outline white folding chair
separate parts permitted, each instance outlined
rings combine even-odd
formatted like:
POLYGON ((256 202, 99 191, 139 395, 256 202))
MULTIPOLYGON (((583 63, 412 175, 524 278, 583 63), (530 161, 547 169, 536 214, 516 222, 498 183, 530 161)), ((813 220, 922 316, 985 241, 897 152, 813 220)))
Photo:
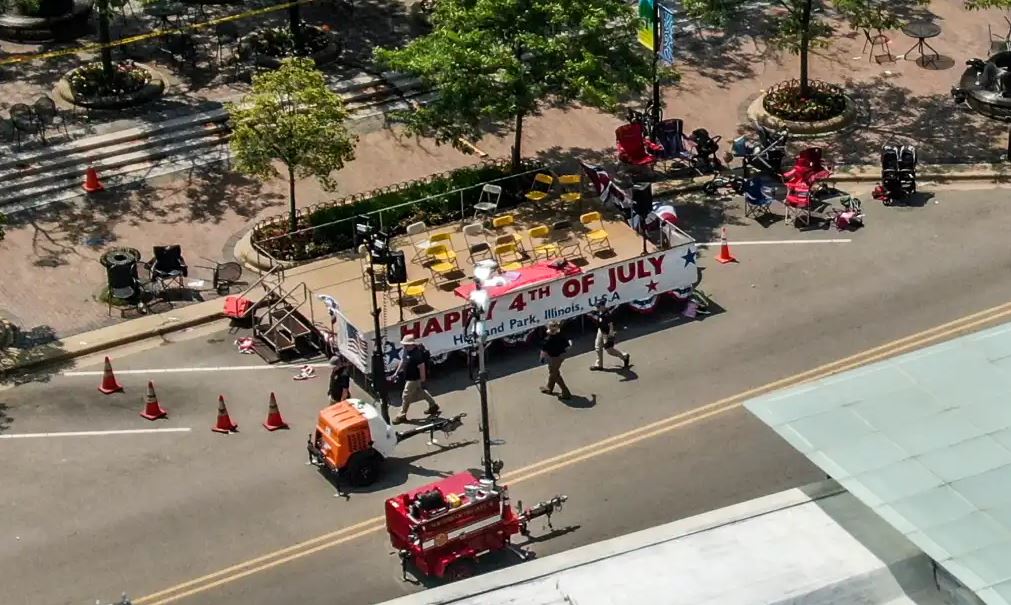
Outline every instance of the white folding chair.
POLYGON ((406 232, 415 250, 414 254, 412 257, 412 262, 416 262, 420 259, 425 260, 424 252, 428 249, 431 244, 428 238, 428 227, 422 220, 411 224, 406 227, 406 232))
POLYGON ((472 220, 477 220, 479 216, 487 216, 497 211, 500 201, 502 193, 502 186, 490 184, 485 184, 482 188, 478 201, 474 206, 475 212, 472 220))

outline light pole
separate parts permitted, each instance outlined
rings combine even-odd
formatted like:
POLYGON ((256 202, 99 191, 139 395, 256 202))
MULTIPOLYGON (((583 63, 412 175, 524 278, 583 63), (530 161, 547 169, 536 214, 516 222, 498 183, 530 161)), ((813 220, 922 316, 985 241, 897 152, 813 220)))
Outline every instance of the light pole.
POLYGON ((498 267, 494 260, 486 260, 478 263, 474 272, 475 289, 469 294, 472 310, 472 323, 474 335, 477 341, 478 359, 478 370, 477 384, 480 401, 483 456, 482 463, 485 477, 494 487, 497 473, 501 471, 503 465, 502 461, 492 459, 489 414, 487 392, 487 374, 485 354, 487 335, 485 319, 490 309, 490 294, 482 287, 494 283, 498 267))
POLYGON ((380 321, 380 311, 376 289, 376 277, 374 268, 376 264, 385 265, 388 261, 388 237, 385 233, 374 231, 371 226, 366 223, 356 224, 356 230, 359 235, 364 238, 369 250, 369 263, 366 270, 369 276, 371 298, 374 335, 373 349, 371 357, 371 378, 373 386, 380 403, 381 414, 385 422, 390 423, 389 408, 389 401, 385 368, 383 361, 383 339, 380 321))

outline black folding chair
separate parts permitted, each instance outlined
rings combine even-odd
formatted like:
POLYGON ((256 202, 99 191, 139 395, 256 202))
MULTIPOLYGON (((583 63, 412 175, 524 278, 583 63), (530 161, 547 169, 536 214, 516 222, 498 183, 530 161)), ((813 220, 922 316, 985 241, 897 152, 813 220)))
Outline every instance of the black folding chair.
POLYGON ((69 136, 65 119, 56 106, 55 103, 49 96, 43 95, 35 100, 32 107, 44 137, 45 129, 51 126, 57 129, 57 133, 61 127, 65 134, 69 136))
POLYGON ((166 246, 153 246, 154 258, 147 263, 152 281, 158 283, 163 290, 168 284, 176 283, 179 288, 184 288, 183 279, 188 276, 188 267, 181 253, 181 247, 177 245, 170 245, 166 246))
MULTIPOLYGON (((10 107, 9 114, 15 135, 18 148, 20 149, 21 143, 22 133, 28 135, 40 133, 39 127, 36 121, 32 108, 25 104, 21 103, 17 103, 10 107)), ((45 142, 44 133, 42 135, 43 142, 45 142)))

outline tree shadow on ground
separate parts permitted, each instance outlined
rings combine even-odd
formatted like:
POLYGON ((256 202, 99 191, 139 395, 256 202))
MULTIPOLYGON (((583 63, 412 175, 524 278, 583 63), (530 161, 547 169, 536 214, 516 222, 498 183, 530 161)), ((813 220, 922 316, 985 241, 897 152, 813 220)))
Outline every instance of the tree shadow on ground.
POLYGON ((150 222, 166 224, 215 223, 221 221, 229 211, 245 218, 251 218, 282 199, 281 195, 263 191, 261 182, 214 165, 195 166, 182 177, 156 188, 143 181, 130 186, 111 189, 75 202, 51 204, 40 209, 11 215, 9 228, 33 229, 34 263, 39 266, 60 266, 68 263, 68 257, 80 254, 81 248, 97 251, 117 242, 116 228, 120 223, 135 226, 150 222))
MULTIPOLYGON (((63 355, 64 347, 53 329, 47 325, 41 325, 28 329, 22 329, 15 347, 0 351, 0 385, 19 385, 34 382, 48 382, 52 376, 73 365, 72 360, 46 361, 63 355)), ((4 423, 0 412, 0 426, 4 423)))
POLYGON ((852 164, 870 163, 877 164, 881 147, 886 144, 916 145, 920 163, 933 163, 993 162, 997 160, 1002 150, 998 142, 1007 130, 1005 125, 989 120, 966 109, 957 108, 948 94, 919 95, 885 77, 880 76, 871 80, 845 83, 846 89, 858 104, 860 116, 857 124, 843 132, 819 142, 831 163, 852 164))
POLYGON ((13 417, 9 413, 9 405, 0 401, 0 434, 10 429, 13 422, 13 417))

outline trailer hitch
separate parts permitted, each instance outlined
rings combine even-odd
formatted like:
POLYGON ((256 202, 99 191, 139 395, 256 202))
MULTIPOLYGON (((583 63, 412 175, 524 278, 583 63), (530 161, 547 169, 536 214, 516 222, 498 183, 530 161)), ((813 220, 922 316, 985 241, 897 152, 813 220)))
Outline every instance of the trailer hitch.
MULTIPOLYGON (((542 516, 546 518, 547 526, 550 530, 554 530, 551 520, 552 515, 557 511, 560 511, 567 500, 567 496, 563 495, 558 495, 549 500, 540 502, 534 506, 520 513, 521 523, 520 534, 527 538, 530 535, 527 524, 532 520, 542 516)), ((522 509, 522 502, 518 502, 518 508, 522 509)))
POLYGON ((450 434, 462 426, 463 422, 462 419, 468 414, 462 413, 448 418, 438 417, 423 425, 404 431, 396 433, 398 443, 407 439, 422 434, 429 433, 429 445, 438 445, 438 441, 435 437, 435 432, 440 431, 444 433, 448 439, 450 434))

